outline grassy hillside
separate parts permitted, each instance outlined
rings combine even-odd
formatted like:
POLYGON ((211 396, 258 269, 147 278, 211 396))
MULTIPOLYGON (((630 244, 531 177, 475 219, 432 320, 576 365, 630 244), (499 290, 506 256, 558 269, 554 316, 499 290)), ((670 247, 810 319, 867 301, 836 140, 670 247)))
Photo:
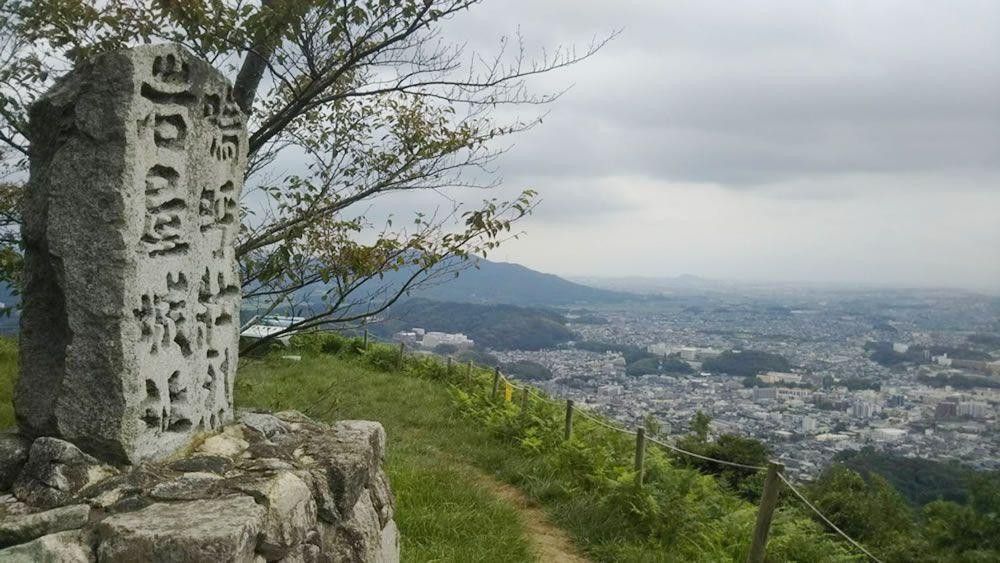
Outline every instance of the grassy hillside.
MULTIPOLYGON (((562 406, 531 398, 523 412, 516 401, 509 403, 489 397, 490 372, 476 370, 470 384, 463 368, 449 373, 441 363, 429 358, 407 358, 402 369, 397 369, 397 348, 378 345, 362 352, 359 342, 333 338, 299 338, 300 362, 280 358, 281 353, 261 358, 243 358, 237 381, 237 406, 300 410, 319 420, 374 419, 386 426, 390 441, 386 468, 398 499, 397 513, 405 561, 536 561, 520 511, 488 484, 496 479, 516 486, 547 513, 550 520, 569 532, 574 542, 595 561, 744 561, 757 509, 712 478, 676 464, 662 451, 654 447, 647 451, 645 486, 636 488, 632 468, 634 439, 579 417, 571 441, 562 441, 562 406)), ((776 512, 769 548, 770 561, 852 561, 844 545, 834 540, 788 500, 776 512)))
MULTIPOLYGON (((303 362, 287 363, 272 359, 248 365, 241 371, 239 400, 271 408, 307 407, 327 384, 334 389, 329 413, 318 411, 323 418, 365 417, 382 420, 396 437, 392 476, 403 475, 394 485, 404 498, 411 486, 398 464, 417 464, 425 456, 454 468, 469 467, 516 486, 546 510, 551 520, 570 532, 575 541, 596 561, 722 561, 745 560, 757 508, 726 489, 716 479, 677 465, 660 449, 648 449, 645 487, 634 486, 634 439, 579 417, 571 441, 562 441, 563 406, 532 398, 525 412, 520 409, 520 397, 511 403, 490 399, 490 371, 476 371, 470 384, 462 367, 449 374, 442 364, 432 358, 408 358, 401 370, 396 368, 398 348, 377 345, 363 354, 341 339, 300 340, 303 362), (424 406, 432 398, 433 407, 424 406)), ((835 561, 852 559, 846 550, 790 501, 782 504, 775 517, 769 552, 772 561, 835 561)), ((434 526, 415 526, 412 519, 400 517, 403 534, 423 534, 434 526)))
POLYGON ((378 420, 385 426, 389 438, 387 471, 397 498, 397 522, 401 531, 404 561, 529 561, 533 559, 516 510, 496 497, 477 480, 475 473, 466 469, 454 447, 459 444, 479 444, 488 448, 489 438, 484 430, 466 423, 454 410, 447 390, 432 382, 413 378, 403 378, 325 356, 312 356, 296 362, 274 358, 244 361, 237 382, 237 406, 301 410, 319 420, 365 419, 378 420))

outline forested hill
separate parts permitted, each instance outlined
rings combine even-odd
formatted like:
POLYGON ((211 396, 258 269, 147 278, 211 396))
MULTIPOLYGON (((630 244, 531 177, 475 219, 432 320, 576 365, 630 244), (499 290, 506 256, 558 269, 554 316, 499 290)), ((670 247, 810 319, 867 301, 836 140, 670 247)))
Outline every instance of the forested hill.
MULTIPOLYGON (((414 296, 442 301, 478 303, 525 305, 569 305, 577 303, 619 302, 635 296, 623 293, 590 287, 572 282, 555 275, 543 273, 518 264, 480 260, 477 268, 472 267, 462 270, 458 276, 429 286, 416 288, 410 293, 414 296)), ((387 273, 385 280, 391 283, 397 276, 401 282, 410 272, 402 271, 387 273)))
POLYGON ((435 301, 417 298, 395 305, 389 310, 384 319, 370 325, 370 330, 380 337, 386 338, 398 331, 418 327, 431 331, 460 332, 474 340, 477 346, 495 349, 510 349, 533 350, 554 346, 572 339, 574 335, 565 325, 566 319, 558 312, 543 309, 500 304, 478 304, 435 301))

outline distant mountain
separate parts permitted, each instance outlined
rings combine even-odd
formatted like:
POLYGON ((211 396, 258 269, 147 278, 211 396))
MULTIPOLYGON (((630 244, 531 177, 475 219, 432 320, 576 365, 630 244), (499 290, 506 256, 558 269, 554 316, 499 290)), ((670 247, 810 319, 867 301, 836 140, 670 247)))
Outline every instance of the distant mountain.
POLYGON ((656 294, 666 292, 700 290, 715 290, 731 286, 729 283, 688 274, 684 274, 674 277, 650 277, 636 276, 614 277, 580 277, 575 280, 590 286, 611 290, 647 294, 656 294))
MULTIPOLYGON (((457 278, 450 273, 437 276, 429 282, 411 288, 406 297, 431 299, 437 301, 488 304, 502 304, 536 306, 564 306, 627 301, 638 296, 609 290, 596 288, 569 281, 558 276, 539 272, 517 264, 479 259, 475 268, 472 262, 458 266, 460 270, 457 278)), ((397 290, 413 275, 413 268, 405 267, 397 271, 386 272, 383 277, 359 288, 355 295, 355 300, 363 301, 366 294, 376 296, 372 299, 381 299, 397 290)), ((301 298, 308 301, 316 301, 326 288, 314 285, 301 293, 301 298)), ((443 266, 449 270, 461 263, 452 262, 443 266)))
POLYGON ((414 296, 444 301, 478 303, 522 304, 527 305, 569 305, 581 303, 618 302, 634 297, 624 293, 596 288, 569 281, 556 275, 543 273, 518 264, 480 260, 477 268, 466 269, 457 277, 429 287, 419 288, 413 292, 414 296))
POLYGON ((418 298, 395 304, 380 320, 369 325, 369 329, 378 337, 387 338, 398 331, 418 327, 426 330, 465 334, 474 340, 477 346, 497 350, 509 349, 534 350, 553 347, 573 339, 575 334, 565 326, 567 319, 560 313, 550 309, 517 306, 506 304, 480 304, 453 302, 444 302, 418 298))

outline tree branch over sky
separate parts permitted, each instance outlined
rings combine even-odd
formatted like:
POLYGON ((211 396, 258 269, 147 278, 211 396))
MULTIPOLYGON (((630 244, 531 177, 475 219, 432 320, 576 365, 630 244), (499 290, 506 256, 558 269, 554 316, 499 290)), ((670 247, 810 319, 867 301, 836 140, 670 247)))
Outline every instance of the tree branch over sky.
POLYGON ((48 0, 0 2, 0 155, 9 187, 0 191, 0 240, 4 280, 16 282, 19 266, 17 203, 23 188, 28 150, 27 107, 62 74, 89 56, 142 43, 176 41, 232 77, 234 98, 248 115, 250 161, 243 196, 243 225, 237 247, 246 301, 265 311, 296 312, 306 319, 289 330, 356 321, 382 311, 415 286, 452 274, 517 233, 511 226, 533 210, 535 191, 527 190, 511 201, 484 200, 478 207, 464 208, 449 202, 444 209, 414 209, 412 219, 366 217, 373 204, 382 198, 411 191, 493 187, 497 182, 493 167, 506 138, 540 123, 541 106, 555 101, 562 92, 534 93, 527 87, 529 78, 586 60, 617 34, 597 38, 581 50, 561 46, 537 59, 530 58, 520 37, 502 39, 495 54, 475 53, 443 39, 441 31, 463 11, 475 9, 481 0, 201 0, 48 0), (527 107, 529 117, 498 120, 495 109, 502 106, 527 107), (382 287, 387 272, 402 271, 402 285, 382 287), (303 296, 322 295, 317 302, 303 296))

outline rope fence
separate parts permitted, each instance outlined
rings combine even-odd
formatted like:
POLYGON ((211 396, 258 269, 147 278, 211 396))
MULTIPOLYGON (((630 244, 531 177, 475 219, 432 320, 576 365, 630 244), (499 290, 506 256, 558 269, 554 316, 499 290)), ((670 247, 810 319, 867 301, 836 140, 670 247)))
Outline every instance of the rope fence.
MULTIPOLYGON (((768 466, 750 465, 711 457, 688 451, 667 442, 645 435, 644 429, 634 430, 612 424, 578 407, 571 401, 566 401, 567 415, 567 437, 572 427, 571 423, 573 412, 602 427, 631 436, 637 436, 636 471, 641 474, 645 439, 676 453, 709 462, 751 471, 768 471, 768 477, 765 481, 765 490, 763 494, 752 546, 747 561, 751 563, 763 562, 765 558, 766 539, 778 497, 776 487, 778 481, 782 482, 810 509, 828 526, 852 545, 876 563, 883 563, 878 558, 834 524, 794 486, 786 476, 783 465, 772 463, 768 466)), ((519 384, 512 380, 497 369, 495 370, 496 382, 500 382, 516 390, 524 392, 538 400, 556 406, 562 406, 562 401, 542 396, 530 386, 519 384)), ((641 476, 637 479, 641 484, 641 476)))
MULTIPOLYGON (((643 427, 632 430, 600 418, 574 405, 574 400, 563 401, 543 396, 530 386, 512 381, 496 367, 494 374, 491 397, 495 400, 500 394, 500 384, 507 386, 502 396, 506 402, 512 402, 512 390, 520 391, 544 403, 559 407, 566 406, 566 421, 565 438, 569 439, 572 434, 574 413, 604 428, 627 435, 636 437, 636 451, 635 464, 637 485, 642 486, 643 464, 646 439, 675 453, 709 462, 751 471, 767 471, 749 555, 747 563, 763 563, 766 559, 766 546, 771 520, 778 501, 779 483, 783 483, 811 510, 828 526, 853 546, 877 563, 882 563, 878 558, 838 527, 802 494, 784 474, 784 466, 778 463, 771 462, 766 466, 753 465, 718 459, 688 451, 667 442, 647 436, 643 427)), ((319 405, 332 392, 332 388, 322 392, 307 412, 319 405)), ((398 351, 398 367, 404 366, 405 344, 401 342, 398 351)), ((472 363, 470 361, 466 375, 467 384, 474 383, 472 363)), ((369 338, 365 330, 364 348, 368 350, 369 338)), ((448 359, 448 374, 452 375, 452 360, 448 359)), ((522 408, 526 408, 526 403, 522 403, 522 408)))
POLYGON ((881 561, 860 544, 850 537, 833 523, 800 492, 784 475, 779 473, 778 476, 799 499, 817 515, 829 526, 845 539, 862 552, 876 562, 881 563, 881 561))

